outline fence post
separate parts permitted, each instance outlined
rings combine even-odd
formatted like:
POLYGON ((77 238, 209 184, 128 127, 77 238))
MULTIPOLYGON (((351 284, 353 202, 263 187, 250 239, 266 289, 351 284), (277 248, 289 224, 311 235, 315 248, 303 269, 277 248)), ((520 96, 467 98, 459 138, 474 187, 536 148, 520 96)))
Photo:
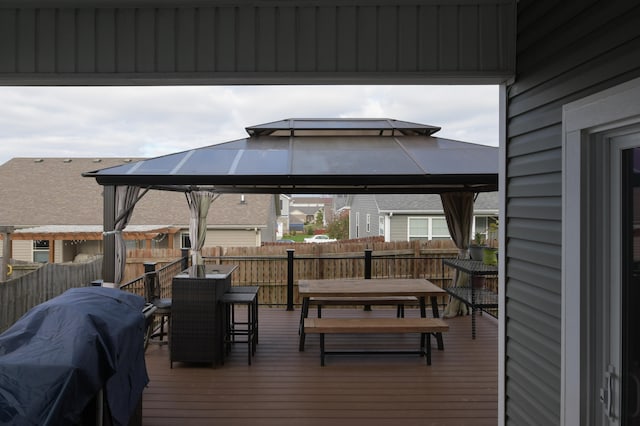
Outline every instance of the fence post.
POLYGON ((190 249, 186 248, 182 248, 181 251, 181 257, 182 263, 181 270, 183 271, 187 269, 189 265, 188 266, 189 260, 189 253, 190 249))
POLYGON ((294 311, 293 302, 293 292, 294 270, 294 255, 295 249, 287 249, 287 311, 294 311))
MULTIPOLYGON (((371 279, 372 275, 372 249, 365 249, 364 254, 365 254, 364 263, 364 278, 367 279, 371 279)), ((371 305, 365 305, 364 308, 365 311, 371 311, 371 305)))
POLYGON ((154 282, 157 278, 155 270, 157 262, 149 262, 143 262, 144 268, 144 292, 146 301, 149 302, 155 298, 159 298, 162 296, 159 294, 153 294, 154 286, 154 282))
POLYGON ((367 279, 371 279, 372 275, 372 249, 365 249, 364 252, 365 257, 364 260, 364 278, 367 279))

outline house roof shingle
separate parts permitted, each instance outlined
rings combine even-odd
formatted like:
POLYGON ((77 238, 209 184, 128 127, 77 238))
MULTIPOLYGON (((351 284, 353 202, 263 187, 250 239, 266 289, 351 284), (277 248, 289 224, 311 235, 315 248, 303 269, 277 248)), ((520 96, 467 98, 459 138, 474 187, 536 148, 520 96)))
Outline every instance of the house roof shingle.
MULTIPOLYGON (((118 158, 104 158, 99 160, 90 158, 44 158, 40 159, 28 158, 15 158, 0 166, 0 195, 4 201, 0 213, 0 224, 21 227, 28 227, 52 225, 101 225, 103 221, 103 209, 102 186, 96 183, 95 179, 88 179, 81 176, 83 172, 98 167, 108 167, 126 164, 130 159, 118 158)), ((274 196, 270 194, 246 194, 242 203, 239 194, 224 194, 211 205, 207 222, 211 225, 232 227, 236 226, 261 227, 267 224, 274 196)), ((177 192, 150 190, 137 204, 132 214, 131 225, 188 226, 189 220, 189 211, 184 193, 177 192)))
MULTIPOLYGON (((439 194, 375 194, 374 196, 380 212, 409 213, 441 213, 443 210, 441 199, 439 194)), ((498 192, 484 192, 479 194, 474 204, 474 211, 477 213, 488 212, 497 212, 499 207, 498 192)))

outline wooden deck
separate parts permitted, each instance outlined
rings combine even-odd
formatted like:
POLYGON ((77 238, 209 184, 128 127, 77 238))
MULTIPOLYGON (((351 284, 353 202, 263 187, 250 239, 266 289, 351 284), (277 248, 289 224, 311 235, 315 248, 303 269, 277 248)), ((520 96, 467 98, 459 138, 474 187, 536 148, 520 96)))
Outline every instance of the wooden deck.
MULTIPOLYGON (((363 355, 329 356, 325 367, 320 367, 319 335, 308 335, 305 352, 298 352, 298 324, 300 312, 261 306, 259 344, 252 365, 247 366, 247 345, 236 345, 224 366, 216 367, 175 363, 170 370, 167 346, 149 346, 146 356, 150 382, 143 396, 143 425, 271 425, 276 426, 353 425, 495 425, 497 421, 498 366, 497 351, 498 322, 487 314, 477 317, 477 339, 472 341, 470 316, 447 319, 450 329, 444 336, 445 351, 438 351, 433 338, 432 366, 427 366, 424 358, 414 355, 363 355)), ((371 348, 417 349, 418 335, 326 335, 326 348, 355 349, 371 348)), ((373 312, 365 312, 361 309, 325 308, 322 316, 395 315, 395 308, 374 307, 373 312)), ((407 316, 417 315, 415 309, 407 309, 407 316)))

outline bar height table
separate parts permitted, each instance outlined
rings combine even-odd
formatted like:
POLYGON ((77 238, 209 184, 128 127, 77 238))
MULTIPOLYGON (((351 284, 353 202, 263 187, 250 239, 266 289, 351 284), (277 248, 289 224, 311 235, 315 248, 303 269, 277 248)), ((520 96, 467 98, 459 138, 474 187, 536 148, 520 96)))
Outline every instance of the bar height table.
POLYGON ((224 361, 224 340, 227 325, 224 306, 221 300, 223 296, 231 287, 231 275, 238 265, 201 265, 190 267, 174 277, 172 283, 172 310, 170 344, 170 362, 172 367, 174 362, 210 363, 214 366, 221 365, 224 361))

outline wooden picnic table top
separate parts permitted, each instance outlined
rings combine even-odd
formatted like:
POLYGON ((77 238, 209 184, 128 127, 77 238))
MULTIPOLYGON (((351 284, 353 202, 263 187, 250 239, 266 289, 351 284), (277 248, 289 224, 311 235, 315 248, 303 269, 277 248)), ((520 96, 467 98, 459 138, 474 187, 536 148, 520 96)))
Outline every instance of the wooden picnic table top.
POLYGON ((415 279, 382 278, 378 279, 331 279, 299 280, 299 294, 303 297, 373 297, 396 296, 409 296, 424 297, 446 295, 446 291, 426 279, 415 279))

